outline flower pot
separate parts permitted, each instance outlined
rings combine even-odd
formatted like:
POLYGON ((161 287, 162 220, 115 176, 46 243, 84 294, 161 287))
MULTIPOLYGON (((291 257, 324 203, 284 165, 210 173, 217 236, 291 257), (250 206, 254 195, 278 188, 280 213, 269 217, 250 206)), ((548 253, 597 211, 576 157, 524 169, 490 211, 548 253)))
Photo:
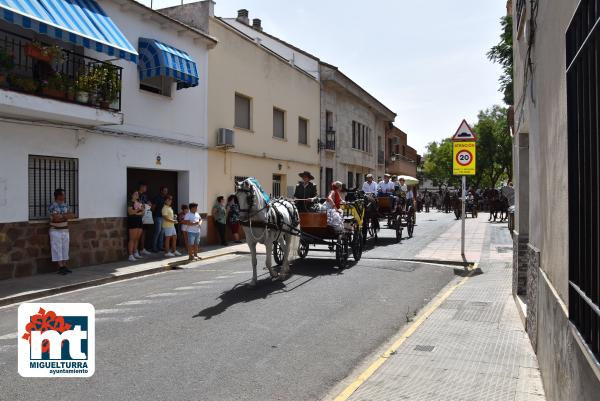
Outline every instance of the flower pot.
POLYGON ((110 102, 105 100, 101 100, 99 103, 100 108, 105 109, 109 109, 110 105, 110 102))
POLYGON ((42 88, 42 95, 54 98, 64 99, 66 95, 66 93, 64 90, 52 88, 51 88, 46 87, 42 88))
POLYGON ((87 92, 79 91, 77 92, 75 97, 77 102, 82 103, 88 103, 89 99, 89 95, 87 92))
POLYGON ((42 49, 39 47, 35 45, 31 44, 27 44, 25 48, 26 50, 26 55, 34 59, 48 63, 52 60, 50 55, 43 54, 42 49))

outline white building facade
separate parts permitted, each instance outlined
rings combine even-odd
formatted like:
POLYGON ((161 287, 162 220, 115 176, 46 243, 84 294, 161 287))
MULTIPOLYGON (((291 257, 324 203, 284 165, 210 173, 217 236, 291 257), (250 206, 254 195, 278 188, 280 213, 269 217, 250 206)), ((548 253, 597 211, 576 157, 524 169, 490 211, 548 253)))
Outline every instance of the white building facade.
MULTIPOLYGON (((52 27, 51 34, 40 33, 40 29, 25 29, 24 25, 0 19, 0 60, 13 59, 0 68, 0 279, 22 276, 51 271, 46 211, 55 188, 64 188, 77 221, 71 223, 71 266, 81 266, 118 260, 126 256, 126 202, 141 180, 148 185, 150 198, 157 194, 160 186, 167 186, 178 204, 196 201, 201 212, 207 212, 206 188, 207 154, 207 85, 208 51, 216 45, 216 40, 205 34, 166 17, 131 0, 108 0, 100 2, 103 11, 89 10, 92 18, 101 18, 106 28, 112 20, 112 30, 106 37, 119 39, 109 44, 100 40, 90 43, 88 32, 73 33, 68 27, 52 27), (167 60, 184 60, 185 71, 180 71, 167 60), (57 39, 59 30, 77 40, 71 41, 57 39), (97 76, 98 71, 105 73, 104 78, 97 76)), ((25 20, 27 10, 7 10, 16 16, 15 21, 25 20)))

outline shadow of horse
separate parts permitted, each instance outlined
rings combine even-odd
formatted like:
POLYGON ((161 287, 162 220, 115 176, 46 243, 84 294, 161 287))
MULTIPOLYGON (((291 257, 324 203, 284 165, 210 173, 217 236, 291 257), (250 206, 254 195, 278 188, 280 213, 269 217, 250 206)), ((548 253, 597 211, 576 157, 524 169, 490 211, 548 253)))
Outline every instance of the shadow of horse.
MULTIPOLYGON (((205 321, 223 313, 232 306, 242 303, 247 303, 262 299, 266 299, 271 296, 286 293, 294 290, 306 284, 319 276, 324 276, 344 273, 335 267, 335 261, 329 260, 318 259, 316 260, 297 260, 292 264, 291 275, 287 280, 283 281, 277 280, 273 281, 268 274, 263 274, 254 288, 247 286, 249 280, 239 283, 230 289, 225 291, 217 298, 219 301, 216 305, 206 308, 197 313, 193 318, 203 317, 205 321)), ((277 265, 276 270, 282 267, 277 265)))

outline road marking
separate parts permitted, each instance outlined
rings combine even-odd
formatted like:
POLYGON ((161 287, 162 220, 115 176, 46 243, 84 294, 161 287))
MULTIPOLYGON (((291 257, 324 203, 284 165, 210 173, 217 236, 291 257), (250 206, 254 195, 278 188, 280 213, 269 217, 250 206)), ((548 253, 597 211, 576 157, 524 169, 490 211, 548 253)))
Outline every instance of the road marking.
POLYGON ((169 292, 165 293, 159 293, 151 294, 146 296, 147 298, 164 297, 170 297, 175 295, 177 294, 172 292, 169 292))
POLYGON ((122 308, 124 309, 96 309, 95 312, 96 315, 108 314, 115 313, 124 313, 130 310, 128 309, 122 308))
POLYGON ((217 279, 223 279, 231 277, 227 275, 223 276, 219 276, 215 277, 217 279))
POLYGON ((231 272, 231 274, 248 274, 252 272, 249 271, 233 271, 235 272, 231 272))
POLYGON ((202 285, 203 284, 207 284, 216 283, 216 281, 212 280, 208 280, 206 281, 200 281, 192 283, 193 284, 198 284, 202 285))
POLYGON ((471 276, 472 272, 477 269, 479 263, 475 263, 473 268, 467 276, 463 278, 456 284, 447 289, 441 296, 437 297, 435 301, 424 311, 420 315, 404 332, 401 337, 397 340, 365 370, 337 396, 333 401, 345 401, 381 367, 391 355, 393 355, 400 347, 433 313, 454 291, 465 283, 471 276))
POLYGON ((177 291, 181 291, 194 290, 198 288, 199 287, 191 286, 184 286, 182 287, 178 287, 173 290, 177 291))
POLYGON ((16 332, 14 333, 12 333, 0 336, 0 340, 9 340, 17 338, 18 333, 16 332))
POLYGON ((15 348, 18 346, 16 345, 10 344, 12 345, 8 345, 0 346, 0 352, 8 351, 10 349, 15 348))
POLYGON ((112 316, 114 317, 97 317, 95 320, 96 323, 101 322, 121 322, 123 323, 132 322, 143 318, 143 316, 134 316, 118 317, 112 316))
POLYGON ((117 306, 128 305, 134 305, 149 304, 153 303, 153 301, 147 300, 131 300, 133 301, 128 301, 121 303, 117 304, 117 306))

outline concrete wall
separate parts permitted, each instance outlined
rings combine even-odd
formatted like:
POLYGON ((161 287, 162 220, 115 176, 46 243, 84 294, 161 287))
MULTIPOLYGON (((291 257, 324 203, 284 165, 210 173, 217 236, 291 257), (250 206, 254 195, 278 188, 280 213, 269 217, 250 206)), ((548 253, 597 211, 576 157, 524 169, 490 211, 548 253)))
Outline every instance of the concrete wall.
MULTIPOLYGON (((523 280, 523 266, 527 266, 525 298, 527 302, 527 330, 537 354, 548 400, 595 400, 600 390, 600 365, 580 339, 578 332, 569 321, 568 312, 568 245, 567 148, 567 102, 565 62, 565 33, 578 4, 579 0, 565 0, 552 2, 540 1, 535 25, 529 23, 531 15, 530 2, 527 2, 526 22, 518 29, 514 6, 515 110, 514 166, 517 195, 516 235, 515 244, 518 255, 515 268, 515 281, 523 280), (528 69, 528 35, 535 26, 535 44, 531 49, 532 68, 528 69), (526 240, 527 250, 522 250, 526 240)), ((515 292, 523 294, 522 285, 515 285, 515 292)))

